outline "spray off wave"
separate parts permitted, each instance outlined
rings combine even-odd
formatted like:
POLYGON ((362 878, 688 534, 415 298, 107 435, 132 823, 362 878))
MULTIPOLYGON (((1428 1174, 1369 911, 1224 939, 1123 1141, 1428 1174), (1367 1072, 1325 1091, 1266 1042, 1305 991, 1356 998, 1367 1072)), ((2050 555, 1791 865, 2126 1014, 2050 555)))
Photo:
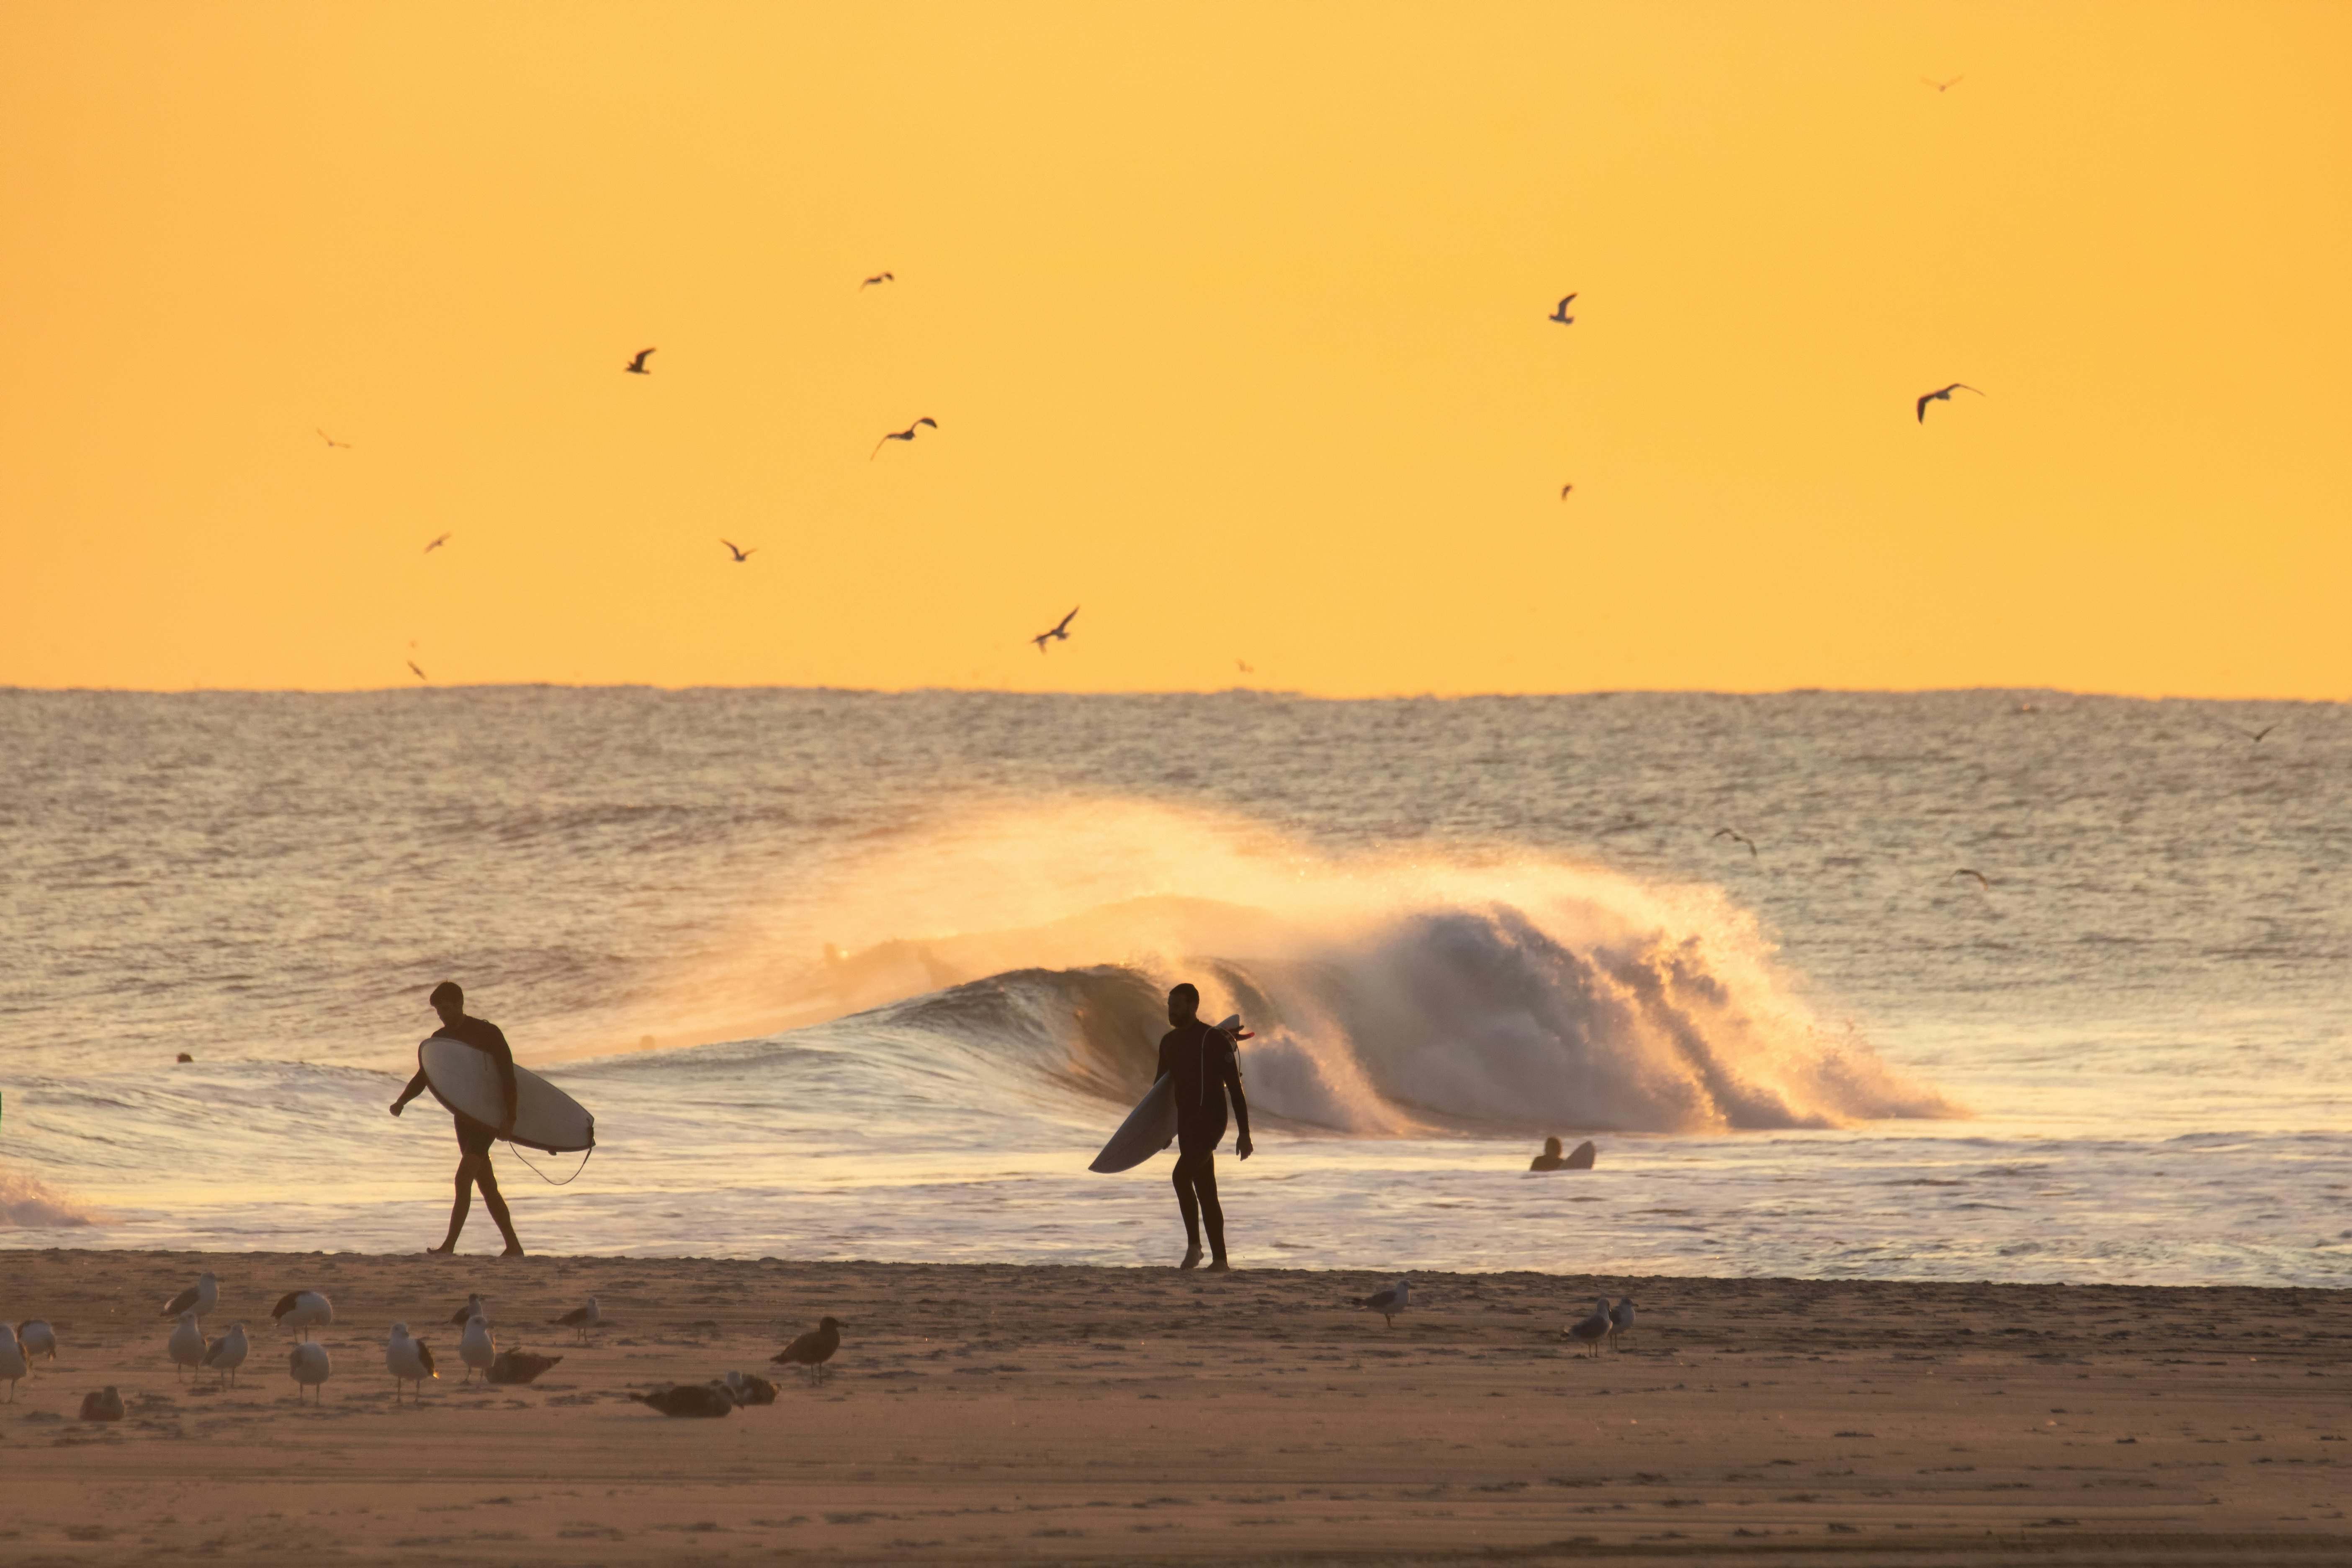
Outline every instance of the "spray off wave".
POLYGON ((1601 1129, 1684 1133, 1841 1126, 1864 1120, 1963 1115, 1958 1107, 1888 1068, 1854 1030, 1825 1025, 1750 917, 1710 887, 1654 887, 1605 869, 1472 847, 1401 856, 1328 856, 1241 820, 1121 804, 990 810, 846 857, 812 879, 747 949, 771 955, 824 946, 823 962, 703 971, 690 988, 705 1004, 727 995, 780 1019, 929 1037, 994 1071, 1122 1101, 1148 1088, 1165 987, 1182 977, 1201 985, 1208 1016, 1240 1011, 1257 1033, 1244 1058, 1254 1106, 1276 1118, 1366 1138, 1601 1129))

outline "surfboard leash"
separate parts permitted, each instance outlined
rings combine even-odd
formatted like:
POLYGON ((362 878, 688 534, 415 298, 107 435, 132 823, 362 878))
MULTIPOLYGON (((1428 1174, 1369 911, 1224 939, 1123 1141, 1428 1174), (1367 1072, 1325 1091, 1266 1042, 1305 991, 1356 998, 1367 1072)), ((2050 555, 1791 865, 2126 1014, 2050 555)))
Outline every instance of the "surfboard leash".
POLYGON ((584 1153, 583 1161, 571 1176, 562 1181, 557 1181, 550 1177, 525 1155, 512 1141, 506 1141, 510 1153, 537 1174, 548 1184, 558 1186, 567 1185, 577 1180, 594 1152, 593 1144, 584 1153))

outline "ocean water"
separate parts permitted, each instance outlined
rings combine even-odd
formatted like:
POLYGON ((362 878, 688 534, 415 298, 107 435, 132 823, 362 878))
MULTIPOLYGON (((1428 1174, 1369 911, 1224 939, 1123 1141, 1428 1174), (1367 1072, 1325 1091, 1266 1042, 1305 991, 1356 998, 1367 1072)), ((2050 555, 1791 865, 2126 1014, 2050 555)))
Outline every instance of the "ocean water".
POLYGON ((0 692, 0 1246, 408 1249, 439 1239, 455 1144, 431 1101, 387 1117, 444 977, 599 1119, 593 1158, 498 1155, 526 1244, 567 1252, 1164 1264, 1182 1247, 1161 1160, 1117 1177, 1084 1166, 1148 1080, 1166 985, 1186 977, 1258 1031, 1243 1053, 1259 1152, 1219 1163, 1238 1262, 1322 1267, 2297 1284, 2352 1284, 2352 709, 2330 704, 2156 702, 2042 693, 1670 695, 1328 702, 1244 692, 1162 698, 510 688, 353 694, 0 692), (1594 1172, 1536 1176, 1526 1163, 1546 1133, 1600 1143, 1594 1172))

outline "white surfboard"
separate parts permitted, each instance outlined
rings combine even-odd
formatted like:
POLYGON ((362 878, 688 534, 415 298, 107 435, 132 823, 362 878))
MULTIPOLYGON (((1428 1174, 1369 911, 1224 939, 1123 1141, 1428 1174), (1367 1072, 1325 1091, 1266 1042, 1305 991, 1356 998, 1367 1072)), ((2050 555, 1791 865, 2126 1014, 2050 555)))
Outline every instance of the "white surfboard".
MULTIPOLYGON (((418 1060, 431 1091, 443 1106, 496 1129, 504 1118, 504 1100, 496 1064, 488 1054, 457 1040, 436 1035, 419 1043, 418 1060)), ((517 1110, 511 1142, 553 1153, 585 1151, 594 1147, 593 1117, 572 1098, 529 1069, 516 1066, 517 1110)))
MULTIPOLYGON (((1162 1075, 1137 1105, 1088 1166, 1092 1172, 1113 1173, 1131 1169, 1173 1143, 1177 1135, 1178 1122, 1171 1075, 1162 1075)), ((1244 1037, 1239 1015, 1232 1016, 1216 1026, 1235 1039, 1244 1037)))

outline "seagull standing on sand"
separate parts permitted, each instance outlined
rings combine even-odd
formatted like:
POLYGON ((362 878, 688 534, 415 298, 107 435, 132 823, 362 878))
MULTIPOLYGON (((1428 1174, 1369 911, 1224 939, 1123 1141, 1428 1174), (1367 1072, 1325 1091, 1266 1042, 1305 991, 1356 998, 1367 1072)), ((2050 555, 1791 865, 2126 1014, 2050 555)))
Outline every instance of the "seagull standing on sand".
POLYGON ((658 349, 653 348, 646 348, 637 352, 631 361, 625 367, 625 373, 639 374, 650 374, 646 363, 648 356, 658 349))
POLYGON ((471 1319, 477 1316, 488 1318, 487 1302, 478 1293, 469 1293, 465 1304, 452 1314, 448 1320, 450 1325, 462 1327, 471 1319))
POLYGON ((403 1384, 416 1384, 416 1397, 421 1399, 422 1382, 438 1378, 429 1344, 411 1337, 405 1321, 392 1325, 385 1355, 386 1367, 395 1378, 395 1404, 399 1399, 403 1384))
MULTIPOLYGON (((317 1390, 331 1376, 331 1362, 326 1347, 315 1342, 303 1342, 289 1347, 289 1373, 298 1384, 298 1403, 301 1402, 304 1388, 317 1390)), ((321 1389, 317 1396, 321 1404, 323 1396, 321 1389)))
POLYGON ((1566 312, 1568 306, 1578 297, 1576 293, 1572 292, 1560 299, 1553 313, 1546 319, 1559 324, 1573 324, 1575 318, 1566 312))
POLYGON ((181 1291, 167 1302, 159 1315, 168 1318, 189 1312, 199 1321, 215 1308, 217 1300, 217 1286, 215 1274, 209 1270, 201 1274, 194 1286, 181 1291))
POLYGON ((308 1289, 288 1292, 272 1309, 272 1319, 282 1328, 301 1331, 305 1340, 310 1339, 312 1329, 332 1325, 333 1309, 331 1300, 320 1293, 308 1289))
POLYGON ((86 1394, 79 1410, 79 1418, 86 1421, 119 1421, 124 1418, 126 1410, 116 1385, 108 1385, 102 1390, 86 1394))
POLYGON ((1359 1303, 1363 1309, 1381 1313, 1388 1326, 1392 1328, 1394 1316, 1407 1308, 1409 1296, 1409 1281, 1401 1278, 1391 1285, 1361 1300, 1359 1303))
POLYGON ((459 1355, 468 1369, 464 1382, 470 1383, 477 1371, 487 1375, 498 1354, 488 1320, 478 1312, 467 1321, 459 1342, 459 1355))
POLYGON ((1758 856, 1757 847, 1753 840, 1732 829, 1726 827, 1719 830, 1710 837, 1716 840, 1727 837, 1748 847, 1752 859, 1758 856))
POLYGON ((1601 1342, 1610 1334, 1613 1327, 1610 1302, 1605 1296, 1599 1299, 1591 1315, 1570 1326, 1567 1331, 1568 1334, 1580 1343, 1590 1346, 1593 1356, 1598 1358, 1601 1342))
POLYGON ((0 1380, 6 1380, 9 1384, 8 1403, 15 1402, 17 1382, 30 1375, 29 1361, 12 1327, 0 1321, 0 1380))
POLYGON ((46 1320, 31 1319, 16 1325, 16 1336, 27 1359, 46 1359, 54 1362, 57 1356, 57 1339, 52 1326, 46 1320))
POLYGON ((598 1299, 592 1295, 583 1307, 578 1308, 550 1321, 550 1324, 570 1327, 577 1331, 579 1342, 585 1344, 589 1330, 603 1326, 598 1299))
POLYGON ((833 1316, 821 1317, 818 1327, 797 1337, 772 1359, 772 1363, 800 1365, 808 1369, 813 1382, 821 1381, 827 1375, 826 1364, 838 1350, 841 1342, 840 1324, 833 1316))
POLYGON ((235 1374, 247 1356, 249 1346, 243 1321, 233 1321, 227 1332, 207 1345, 202 1365, 223 1374, 227 1386, 235 1387, 235 1374))
POLYGON ((936 421, 928 416, 919 418, 903 431, 885 434, 877 442, 873 453, 869 453, 869 462, 878 453, 883 444, 891 441, 913 442, 919 427, 929 426, 936 430, 938 426, 936 421))
POLYGON ((1608 1337, 1612 1349, 1618 1348, 1622 1337, 1630 1334, 1635 1323, 1636 1312, 1635 1302, 1629 1297, 1620 1299, 1611 1310, 1612 1327, 1608 1337))
POLYGON ((1985 395, 1981 391, 1965 384, 1954 383, 1940 389, 1919 396, 1916 406, 1917 421, 1923 424, 1927 405, 1933 401, 1949 401, 1952 393, 1956 390, 1968 390, 1979 395, 1985 395))
POLYGON ((181 1369, 201 1366, 206 1349, 205 1340, 194 1310, 184 1310, 179 1313, 179 1320, 167 1342, 167 1351, 175 1366, 175 1382, 182 1374, 181 1369))

